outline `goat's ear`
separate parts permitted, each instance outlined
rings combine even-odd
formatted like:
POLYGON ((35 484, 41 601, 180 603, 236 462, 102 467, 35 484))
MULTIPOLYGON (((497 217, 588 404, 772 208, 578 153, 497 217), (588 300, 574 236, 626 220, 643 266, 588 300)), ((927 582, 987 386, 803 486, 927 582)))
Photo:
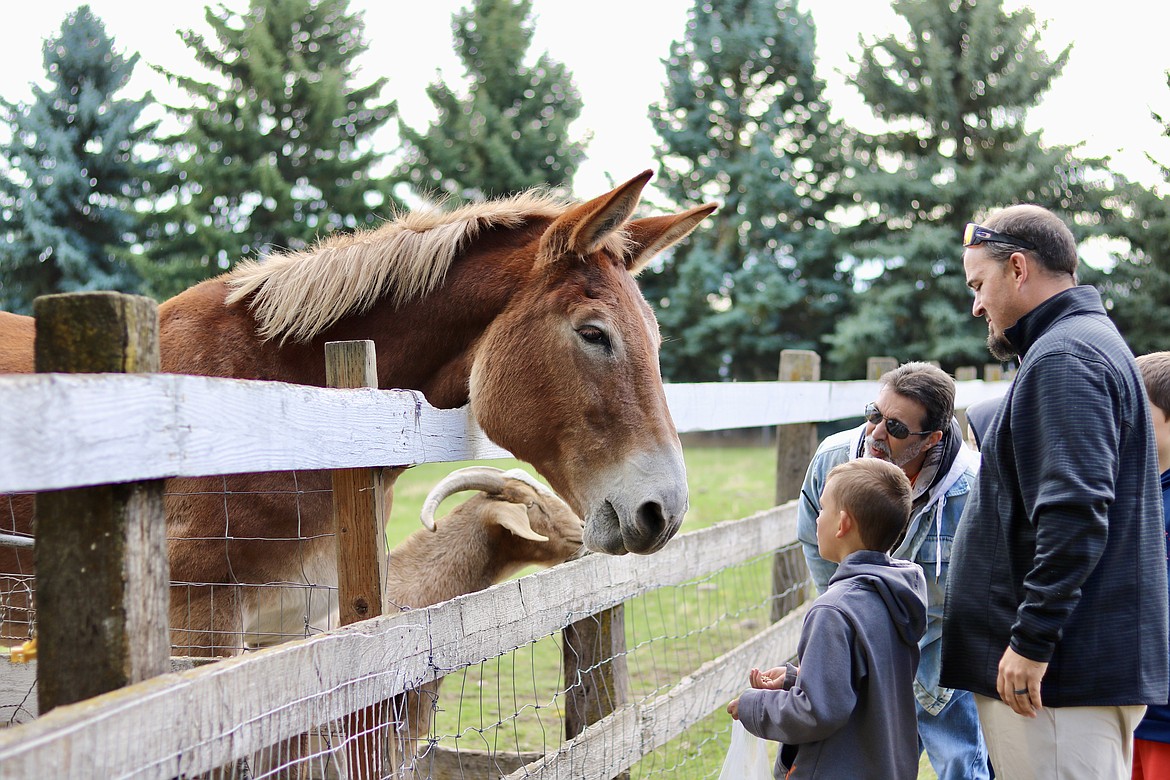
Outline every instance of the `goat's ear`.
POLYGON ((535 532, 529 523, 527 510, 524 505, 501 501, 491 502, 492 519, 501 526, 517 536, 529 540, 541 542, 548 542, 549 538, 535 532))

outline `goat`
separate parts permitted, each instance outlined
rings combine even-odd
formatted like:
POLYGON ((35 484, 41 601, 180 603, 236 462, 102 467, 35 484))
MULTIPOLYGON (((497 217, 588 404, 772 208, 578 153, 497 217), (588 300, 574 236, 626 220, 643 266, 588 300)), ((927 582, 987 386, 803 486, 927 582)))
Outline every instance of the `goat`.
POLYGON ((420 518, 427 530, 416 531, 391 552, 385 591, 387 608, 420 608, 486 588, 509 577, 528 565, 550 566, 580 556, 584 551, 582 540, 583 522, 568 505, 542 484, 520 469, 505 471, 483 466, 459 469, 440 481, 425 498, 420 518), (453 494, 474 489, 480 492, 450 513, 439 526, 433 517, 440 503, 453 494))
MULTIPOLYGON (((423 504, 420 518, 425 528, 414 532, 391 551, 383 600, 385 614, 424 607, 484 589, 511 576, 528 565, 549 566, 584 555, 583 522, 563 500, 524 471, 477 466, 455 470, 432 488, 423 504), (454 494, 471 490, 481 491, 449 513, 436 528, 435 513, 442 502, 454 494)), ((403 776, 412 776, 419 740, 428 733, 441 678, 395 697, 392 710, 398 733, 391 738, 389 762, 403 776)), ((273 645, 289 638, 280 628, 279 600, 275 600, 265 609, 245 615, 245 634, 251 638, 253 647, 273 645)), ((338 625, 336 594, 331 598, 312 598, 303 619, 315 625, 338 625)))
MULTIPOLYGON (((425 607, 489 587, 529 565, 549 566, 584 555, 583 522, 562 499, 522 470, 503 471, 490 467, 469 467, 455 471, 436 484, 425 499, 420 518, 426 529, 416 531, 391 552, 385 593, 386 611, 425 607), (465 490, 480 490, 436 525, 434 515, 440 504, 449 496, 465 490)), ((441 678, 397 697, 393 705, 400 732, 392 747, 392 766, 409 774, 417 757, 420 737, 428 732, 441 678)))

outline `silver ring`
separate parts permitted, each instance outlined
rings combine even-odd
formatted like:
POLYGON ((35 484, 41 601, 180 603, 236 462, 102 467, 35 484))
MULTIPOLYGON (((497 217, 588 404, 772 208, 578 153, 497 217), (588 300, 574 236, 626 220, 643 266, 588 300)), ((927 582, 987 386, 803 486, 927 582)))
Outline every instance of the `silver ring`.
POLYGON ((1012 692, 1016 695, 1028 694, 1028 689, 1026 688, 1024 689, 1017 689, 1012 692))

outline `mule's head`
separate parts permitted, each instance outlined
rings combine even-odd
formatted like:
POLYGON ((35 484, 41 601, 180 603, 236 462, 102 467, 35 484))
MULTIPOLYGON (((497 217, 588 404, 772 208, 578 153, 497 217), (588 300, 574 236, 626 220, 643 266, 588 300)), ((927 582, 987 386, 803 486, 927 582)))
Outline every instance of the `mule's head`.
POLYGON ((658 252, 684 237, 716 207, 713 203, 675 215, 629 220, 651 172, 646 172, 599 198, 570 208, 521 251, 530 255, 529 277, 485 334, 476 351, 470 386, 472 411, 489 437, 533 465, 586 522, 585 543, 590 549, 611 554, 650 553, 662 547, 677 531, 689 503, 681 445, 666 403, 658 362, 660 336, 655 318, 637 287, 633 276, 658 252))

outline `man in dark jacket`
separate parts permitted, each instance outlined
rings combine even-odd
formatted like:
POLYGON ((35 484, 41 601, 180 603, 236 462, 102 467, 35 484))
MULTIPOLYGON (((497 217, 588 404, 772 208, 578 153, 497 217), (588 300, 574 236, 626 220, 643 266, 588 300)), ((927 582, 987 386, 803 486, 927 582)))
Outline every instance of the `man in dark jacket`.
POLYGON ((1131 352, 1107 316, 1097 290, 1076 284, 1077 253, 1072 234, 1059 218, 1039 206, 1021 205, 1002 210, 982 225, 968 224, 963 240, 966 281, 975 294, 972 314, 988 319, 988 347, 997 359, 1022 358, 1016 378, 989 425, 982 452, 982 467, 953 549, 943 634, 942 684, 973 691, 996 774, 1013 778, 1128 777, 1134 729, 1148 704, 1165 703, 1169 679, 1165 546, 1155 444, 1141 377, 1131 352))

